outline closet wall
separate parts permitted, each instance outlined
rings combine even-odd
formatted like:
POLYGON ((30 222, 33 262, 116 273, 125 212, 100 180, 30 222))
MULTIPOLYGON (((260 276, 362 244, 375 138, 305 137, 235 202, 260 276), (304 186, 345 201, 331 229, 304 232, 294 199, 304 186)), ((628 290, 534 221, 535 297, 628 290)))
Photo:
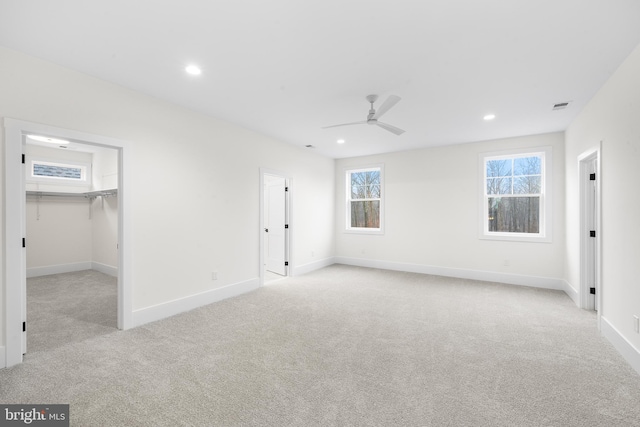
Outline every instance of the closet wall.
POLYGON ((93 153, 36 146, 27 144, 24 149, 27 159, 26 196, 27 277, 31 277, 93 268, 111 275, 117 275, 117 196, 88 198, 81 194, 90 191, 117 188, 117 154, 115 150, 95 149, 93 153), (61 183, 45 183, 32 181, 29 177, 29 159, 34 157, 61 162, 84 162, 92 165, 92 178, 90 184, 83 186, 72 186, 61 183), (52 193, 78 193, 78 196, 69 196, 33 195, 33 191, 52 193))

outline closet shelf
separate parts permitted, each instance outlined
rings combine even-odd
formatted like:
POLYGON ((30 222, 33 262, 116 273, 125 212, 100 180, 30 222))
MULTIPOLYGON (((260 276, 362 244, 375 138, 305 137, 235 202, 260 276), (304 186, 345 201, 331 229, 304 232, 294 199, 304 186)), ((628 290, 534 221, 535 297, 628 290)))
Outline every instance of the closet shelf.
POLYGON ((117 195, 117 189, 110 189, 106 190, 101 190, 85 192, 77 192, 73 193, 65 192, 59 192, 37 191, 26 191, 26 196, 47 197, 80 197, 84 198, 93 199, 99 197, 108 197, 117 195))

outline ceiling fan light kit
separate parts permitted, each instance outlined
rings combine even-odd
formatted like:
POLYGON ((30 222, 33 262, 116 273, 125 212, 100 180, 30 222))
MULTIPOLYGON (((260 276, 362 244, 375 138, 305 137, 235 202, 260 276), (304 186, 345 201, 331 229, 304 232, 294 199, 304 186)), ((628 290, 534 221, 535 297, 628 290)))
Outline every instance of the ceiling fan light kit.
POLYGON ((374 103, 378 100, 378 95, 373 94, 367 96, 366 99, 370 104, 370 108, 366 121, 353 122, 323 127, 323 129, 361 124, 375 125, 395 134, 396 135, 400 135, 405 132, 403 129, 378 121, 378 119, 399 102, 401 98, 395 95, 390 95, 382 104, 377 111, 374 108, 374 103))

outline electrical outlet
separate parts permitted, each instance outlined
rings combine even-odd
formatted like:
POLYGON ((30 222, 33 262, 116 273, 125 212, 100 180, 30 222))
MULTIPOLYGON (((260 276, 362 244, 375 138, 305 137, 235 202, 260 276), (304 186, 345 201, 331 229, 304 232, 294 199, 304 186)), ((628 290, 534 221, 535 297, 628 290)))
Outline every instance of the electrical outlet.
POLYGON ((213 271, 211 275, 212 279, 213 280, 217 280, 217 272, 215 271, 214 272, 213 271))
POLYGON ((503 265, 503 266, 508 267, 510 266, 510 262, 507 258, 507 260, 504 260, 503 265))
POLYGON ((636 333, 640 333, 640 318, 636 315, 634 315, 634 329, 636 333))

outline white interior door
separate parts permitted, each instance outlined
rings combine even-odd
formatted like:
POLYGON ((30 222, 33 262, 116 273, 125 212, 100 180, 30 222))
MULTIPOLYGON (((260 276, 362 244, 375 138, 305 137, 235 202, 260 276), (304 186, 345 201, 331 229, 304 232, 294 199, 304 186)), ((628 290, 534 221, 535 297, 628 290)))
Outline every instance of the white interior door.
POLYGON ((596 294, 597 285, 597 241, 596 237, 599 232, 597 229, 597 188, 596 179, 597 159, 593 158, 586 165, 589 176, 589 181, 587 185, 586 200, 585 206, 586 210, 586 221, 589 229, 590 237, 587 241, 587 257, 586 255, 587 264, 586 268, 587 270, 589 287, 594 291, 589 293, 589 299, 588 308, 598 310, 596 294))
POLYGON ((286 183, 284 178, 273 176, 267 176, 265 195, 265 226, 266 270, 282 275, 286 275, 286 238, 285 230, 286 218, 286 183))

